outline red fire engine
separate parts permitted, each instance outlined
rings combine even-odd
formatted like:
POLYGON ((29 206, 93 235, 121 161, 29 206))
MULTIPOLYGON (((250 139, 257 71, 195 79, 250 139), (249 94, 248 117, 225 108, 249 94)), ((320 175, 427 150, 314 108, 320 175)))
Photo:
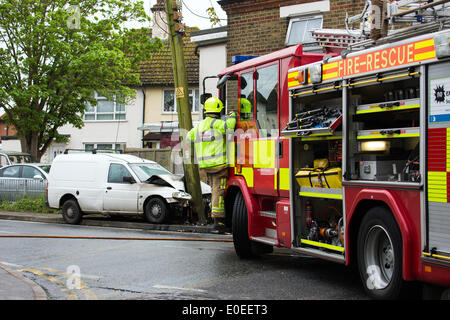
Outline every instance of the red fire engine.
POLYGON ((383 299, 399 297, 410 284, 418 281, 445 287, 450 285, 450 31, 440 31, 337 56, 303 52, 301 45, 282 50, 228 67, 219 74, 220 97, 230 105, 238 100, 238 120, 230 155, 230 176, 226 196, 227 217, 231 220, 235 250, 239 257, 246 258, 272 250, 274 246, 289 248, 299 253, 326 259, 347 265, 357 264, 364 287, 370 296, 383 299))

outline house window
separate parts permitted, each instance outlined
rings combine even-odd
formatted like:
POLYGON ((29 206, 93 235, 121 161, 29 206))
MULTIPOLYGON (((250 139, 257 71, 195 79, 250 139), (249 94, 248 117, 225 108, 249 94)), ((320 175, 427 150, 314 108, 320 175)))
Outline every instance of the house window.
POLYGON ((85 111, 84 120, 89 121, 97 121, 120 120, 126 120, 125 108, 125 104, 119 103, 115 98, 113 102, 109 100, 105 97, 95 93, 95 97, 97 101, 97 106, 93 106, 88 103, 85 111))
POLYGON ((302 43, 314 42, 315 41, 310 31, 322 28, 323 16, 311 16, 309 17, 295 18, 290 20, 287 32, 286 39, 286 45, 294 45, 302 43))
MULTIPOLYGON (((163 93, 163 103, 162 112, 165 113, 176 113, 177 109, 175 93, 173 89, 169 90, 164 90, 163 93)), ((194 113, 198 113, 199 111, 199 90, 197 89, 189 89, 189 104, 191 108, 191 112, 194 113)))

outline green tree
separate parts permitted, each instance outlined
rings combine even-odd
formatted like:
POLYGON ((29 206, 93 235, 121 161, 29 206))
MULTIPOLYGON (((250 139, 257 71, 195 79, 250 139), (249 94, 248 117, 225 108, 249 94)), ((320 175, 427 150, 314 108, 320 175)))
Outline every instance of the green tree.
POLYGON ((159 50, 162 42, 158 39, 151 39, 149 29, 144 27, 138 29, 126 27, 131 21, 147 26, 151 18, 145 13, 142 1, 128 0, 0 0, 0 106, 6 114, 6 122, 15 126, 22 145, 22 150, 29 153, 38 161, 53 141, 61 141, 65 138, 58 134, 58 128, 66 124, 70 124, 77 128, 83 128, 83 116, 88 102, 95 106, 94 91, 111 99, 117 97, 123 104, 136 94, 132 87, 140 84, 138 70, 139 63, 150 58, 152 52, 159 50))

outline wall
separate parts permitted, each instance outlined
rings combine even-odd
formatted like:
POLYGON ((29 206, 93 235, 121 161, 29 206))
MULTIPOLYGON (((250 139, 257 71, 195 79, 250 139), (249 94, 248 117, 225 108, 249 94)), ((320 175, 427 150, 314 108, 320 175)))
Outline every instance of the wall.
POLYGON ((0 120, 0 142, 2 142, 1 136, 14 136, 16 133, 15 127, 11 125, 7 126, 4 120, 0 120))
MULTIPOLYGON (((163 89, 172 89, 168 87, 146 87, 145 90, 146 99, 145 108, 146 112, 145 113, 144 123, 159 123, 165 121, 178 121, 178 113, 163 113, 163 89)), ((198 113, 192 113, 192 119, 194 120, 198 118, 198 113)))

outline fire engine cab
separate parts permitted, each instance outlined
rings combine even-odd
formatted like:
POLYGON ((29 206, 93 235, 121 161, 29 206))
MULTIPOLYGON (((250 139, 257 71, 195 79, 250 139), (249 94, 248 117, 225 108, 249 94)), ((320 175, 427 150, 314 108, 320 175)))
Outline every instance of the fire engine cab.
POLYGON ((238 121, 230 153, 230 175, 226 196, 226 210, 232 228, 235 250, 239 257, 246 258, 270 251, 275 247, 285 247, 300 253, 358 267, 364 288, 371 297, 382 299, 398 298, 412 283, 420 282, 450 287, 450 31, 444 30, 339 55, 303 52, 301 45, 249 60, 227 68, 219 76, 220 99, 238 102, 238 121))

